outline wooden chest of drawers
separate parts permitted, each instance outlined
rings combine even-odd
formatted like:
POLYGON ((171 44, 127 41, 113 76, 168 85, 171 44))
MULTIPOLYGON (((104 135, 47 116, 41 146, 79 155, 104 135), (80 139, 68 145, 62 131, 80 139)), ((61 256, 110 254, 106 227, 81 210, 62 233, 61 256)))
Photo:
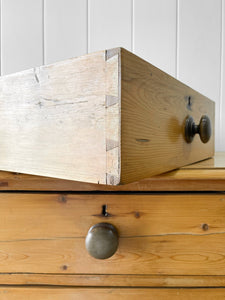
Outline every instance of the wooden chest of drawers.
POLYGON ((119 298, 126 299, 192 299, 224 299, 225 293, 225 153, 217 153, 215 158, 139 182, 123 186, 103 186, 13 173, 0 172, 0 190, 0 299, 113 299, 119 298), (115 254, 108 259, 100 260, 91 257, 85 247, 85 238, 90 227, 101 222, 110 223, 117 228, 119 235, 119 246, 115 254))

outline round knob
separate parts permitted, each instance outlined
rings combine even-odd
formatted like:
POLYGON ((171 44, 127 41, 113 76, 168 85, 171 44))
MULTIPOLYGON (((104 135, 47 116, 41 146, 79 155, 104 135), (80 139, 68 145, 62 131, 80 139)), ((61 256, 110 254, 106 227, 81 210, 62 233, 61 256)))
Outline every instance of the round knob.
POLYGON ((196 125, 192 117, 191 116, 187 117, 185 124, 185 138, 187 142, 187 143, 191 143, 196 133, 200 135, 200 138, 203 143, 207 143, 209 140, 211 136, 211 123, 209 118, 207 115, 203 115, 201 118, 199 125, 196 125))
POLYGON ((90 228, 86 237, 85 243, 87 251, 88 251, 90 255, 97 259, 106 259, 112 256, 116 251, 118 247, 118 233, 116 229, 112 224, 106 223, 98 223, 90 228))

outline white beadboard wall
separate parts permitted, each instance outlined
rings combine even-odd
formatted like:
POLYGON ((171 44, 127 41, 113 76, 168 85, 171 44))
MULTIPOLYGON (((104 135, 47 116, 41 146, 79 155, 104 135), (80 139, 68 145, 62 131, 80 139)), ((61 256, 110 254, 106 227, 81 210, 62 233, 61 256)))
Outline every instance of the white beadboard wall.
POLYGON ((1 75, 12 73, 43 64, 49 64, 57 61, 103 49, 122 46, 138 55, 210 98, 216 102, 216 151, 225 151, 225 21, 225 0, 1 0, 1 75))

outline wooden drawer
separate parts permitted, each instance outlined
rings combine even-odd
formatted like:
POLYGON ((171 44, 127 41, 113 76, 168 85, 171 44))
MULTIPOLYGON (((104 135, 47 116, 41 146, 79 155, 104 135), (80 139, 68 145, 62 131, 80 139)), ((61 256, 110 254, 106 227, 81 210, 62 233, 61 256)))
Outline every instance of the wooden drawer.
MULTIPOLYGON (((116 48, 75 58, 1 77, 0 82, 0 107, 1 125, 0 138, 1 142, 0 153, 0 170, 11 171, 102 184, 113 185, 129 183, 174 169, 178 167, 211 157, 214 153, 214 125, 215 103, 137 56, 121 48, 116 48), (190 144, 185 138, 185 126, 187 118, 192 116, 197 126, 204 115, 208 116, 211 121, 212 132, 210 140, 203 144, 197 135, 190 144)), ((207 130, 200 131, 206 134, 207 130)))
MULTIPOLYGON (((95 274, 140 275, 225 275, 225 257, 224 253, 225 245, 225 195, 221 193, 195 194, 178 193, 174 194, 78 194, 27 193, 0 193, 0 271, 3 278, 3 273, 58 274, 95 274), (91 257, 85 249, 85 237, 90 227, 98 222, 108 222, 114 225, 119 231, 119 248, 115 255, 105 260, 98 260, 91 257), (102 205, 107 205, 108 218, 102 215, 102 205)), ((0 279, 3 284, 4 279, 0 279)))
POLYGON ((140 298, 141 299, 151 300, 178 299, 187 300, 196 299, 213 300, 215 299, 220 300, 224 299, 225 295, 225 288, 210 288, 212 289, 200 288, 196 289, 192 288, 191 289, 179 288, 172 289, 164 288, 117 288, 111 289, 113 288, 48 288, 50 287, 42 288, 34 288, 36 287, 29 288, 19 287, 21 288, 11 287, 4 287, 0 289, 0 296, 2 300, 27 299, 38 300, 36 299, 49 300, 66 300, 64 299, 70 300, 79 299, 77 300, 97 299, 95 300, 104 299, 126 299, 131 300, 140 298))

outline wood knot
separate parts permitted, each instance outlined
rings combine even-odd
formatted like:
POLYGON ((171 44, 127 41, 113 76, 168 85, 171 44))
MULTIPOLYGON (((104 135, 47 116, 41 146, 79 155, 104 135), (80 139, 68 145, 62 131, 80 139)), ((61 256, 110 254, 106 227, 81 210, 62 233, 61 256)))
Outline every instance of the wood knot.
POLYGON ((203 225, 201 226, 203 231, 207 231, 209 228, 208 224, 204 223, 205 224, 201 224, 203 225))
POLYGON ((67 198, 66 195, 59 195, 58 200, 60 202, 66 203, 67 202, 67 198))
POLYGON ((137 211, 134 212, 135 218, 140 218, 140 213, 137 211))
POLYGON ((63 270, 67 270, 68 268, 68 266, 66 265, 64 265, 60 268, 63 270))
POLYGON ((0 181, 0 187, 7 187, 8 186, 8 182, 0 181))

